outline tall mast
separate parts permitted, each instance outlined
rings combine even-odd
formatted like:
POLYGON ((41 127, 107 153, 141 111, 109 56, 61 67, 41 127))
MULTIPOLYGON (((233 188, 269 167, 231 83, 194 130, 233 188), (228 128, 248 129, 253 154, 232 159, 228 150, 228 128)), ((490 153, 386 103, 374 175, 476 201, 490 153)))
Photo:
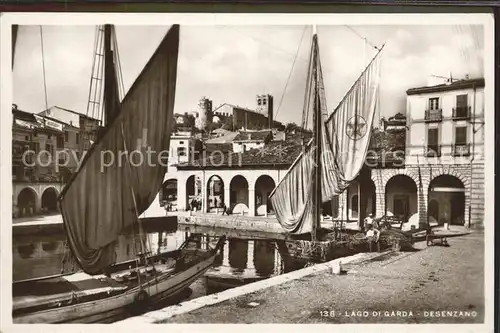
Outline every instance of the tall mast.
POLYGON ((112 49, 112 27, 109 23, 104 26, 104 97, 104 123, 105 127, 111 124, 117 114, 117 104, 118 96, 114 58, 114 53, 112 49))
POLYGON ((313 73, 314 95, 313 120, 314 146, 313 184, 313 217, 311 235, 311 240, 316 242, 317 234, 317 230, 320 225, 321 211, 321 153, 322 122, 321 107, 321 101, 319 97, 318 73, 319 49, 316 30, 316 25, 313 25, 313 42, 315 47, 313 49, 313 73))

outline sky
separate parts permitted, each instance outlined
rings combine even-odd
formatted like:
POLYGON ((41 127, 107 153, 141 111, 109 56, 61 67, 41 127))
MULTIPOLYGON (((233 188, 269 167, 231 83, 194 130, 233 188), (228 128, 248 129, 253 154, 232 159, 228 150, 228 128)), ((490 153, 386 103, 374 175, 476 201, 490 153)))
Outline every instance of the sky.
MULTIPOLYGON (((223 103, 228 103, 255 109, 257 94, 269 93, 274 96, 275 119, 284 123, 292 122, 301 123, 307 66, 312 36, 312 26, 181 26, 175 113, 194 111, 200 98, 206 96, 212 100, 214 108, 223 103)), ((482 26, 463 25, 459 26, 388 25, 354 26, 318 26, 317 30, 328 109, 331 113, 377 51, 369 45, 380 46, 385 43, 382 59, 379 118, 391 116, 398 112, 405 113, 406 89, 428 85, 431 75, 463 78, 468 74, 470 78, 483 77, 484 32, 482 26)), ((43 26, 41 35, 39 26, 21 26, 18 33, 13 74, 14 103, 22 110, 35 113, 45 110, 45 100, 42 62, 45 66, 48 107, 55 105, 86 114, 94 49, 95 26, 43 26), (43 36, 43 58, 41 43, 43 36)), ((125 90, 128 90, 168 30, 170 26, 115 26, 125 90)))

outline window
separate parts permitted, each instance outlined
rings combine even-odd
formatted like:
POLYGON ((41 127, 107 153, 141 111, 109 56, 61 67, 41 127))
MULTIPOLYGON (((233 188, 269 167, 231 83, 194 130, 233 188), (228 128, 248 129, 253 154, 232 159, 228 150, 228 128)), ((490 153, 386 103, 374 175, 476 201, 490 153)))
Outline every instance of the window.
POLYGON ((454 110, 453 114, 453 118, 463 119, 464 118, 468 118, 469 114, 468 97, 467 93, 463 95, 457 95, 456 98, 456 107, 454 110))
POLYGON ((439 141, 439 128, 435 127, 436 128, 428 128, 427 141, 427 155, 430 156, 440 156, 439 141))
POLYGON ((260 106, 262 103, 261 99, 258 99, 258 105, 260 106))
POLYGON ((358 218, 358 195, 356 194, 357 195, 353 195, 351 199, 351 217, 354 218, 358 218))
POLYGON ((59 164, 63 165, 64 163, 65 165, 66 159, 66 155, 61 155, 59 158, 59 162, 58 160, 59 164))
POLYGON ((457 95, 456 102, 456 107, 459 108, 466 108, 468 103, 468 95, 466 94, 462 95, 457 95))
POLYGON ((49 152, 50 155, 54 154, 53 153, 53 145, 51 144, 46 144, 46 151, 49 152))
POLYGON ((429 98, 429 110, 438 110, 439 108, 439 98, 429 98))
POLYGON ((64 141, 62 136, 58 136, 57 138, 56 145, 57 143, 57 148, 64 148, 64 141))
POLYGON ((179 147, 177 151, 178 152, 178 156, 186 156, 186 148, 182 147, 179 147))
POLYGON ((428 146, 437 146, 438 144, 438 139, 439 129, 437 128, 429 128, 428 131, 428 140, 427 142, 428 146))
POLYGON ((25 136, 25 141, 29 141, 29 136, 25 136))
POLYGON ((458 125, 455 129, 455 144, 458 145, 463 145, 467 144, 467 128, 466 126, 462 126, 458 127, 458 125))
POLYGON ((69 135, 68 131, 65 131, 64 134, 64 138, 65 142, 68 142, 69 135))
POLYGON ((184 141, 180 141, 179 144, 184 144, 184 141))
POLYGON ((266 105, 266 101, 264 98, 262 101, 262 105, 266 105))
POLYGON ((79 133, 76 133, 76 144, 79 144, 79 133))

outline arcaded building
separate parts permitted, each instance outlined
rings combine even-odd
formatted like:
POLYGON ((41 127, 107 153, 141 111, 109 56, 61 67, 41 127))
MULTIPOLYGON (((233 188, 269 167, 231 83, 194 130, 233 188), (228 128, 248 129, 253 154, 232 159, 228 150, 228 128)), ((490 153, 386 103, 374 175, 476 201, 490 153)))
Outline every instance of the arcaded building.
MULTIPOLYGON (((407 89, 407 105, 406 120, 398 116, 397 126, 374 129, 365 165, 356 180, 339 197, 323 205, 323 212, 338 220, 360 223, 370 212, 378 216, 393 216, 417 226, 422 223, 452 224, 479 227, 483 226, 484 195, 484 79, 474 79, 439 85, 407 89)), ((267 197, 283 177, 302 149, 302 139, 295 137, 287 137, 279 141, 264 132, 258 134, 244 133, 237 134, 238 142, 207 145, 204 157, 178 164, 165 178, 165 192, 175 197, 177 211, 187 210, 192 198, 199 198, 203 212, 216 212, 223 202, 236 213, 256 216, 273 214, 267 197), (251 149, 238 149, 247 143, 251 149)), ((162 192, 152 206, 160 207, 162 192)))

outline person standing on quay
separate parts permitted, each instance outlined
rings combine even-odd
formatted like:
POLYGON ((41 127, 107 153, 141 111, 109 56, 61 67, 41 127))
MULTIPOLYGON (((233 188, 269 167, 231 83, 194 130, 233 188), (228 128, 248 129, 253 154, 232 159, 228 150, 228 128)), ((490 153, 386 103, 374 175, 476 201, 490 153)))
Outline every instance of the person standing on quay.
POLYGON ((369 251, 370 252, 372 252, 372 245, 375 243, 377 246, 377 252, 380 252, 380 245, 379 241, 380 235, 380 231, 373 227, 373 224, 368 224, 367 227, 366 237, 368 241, 369 251))

